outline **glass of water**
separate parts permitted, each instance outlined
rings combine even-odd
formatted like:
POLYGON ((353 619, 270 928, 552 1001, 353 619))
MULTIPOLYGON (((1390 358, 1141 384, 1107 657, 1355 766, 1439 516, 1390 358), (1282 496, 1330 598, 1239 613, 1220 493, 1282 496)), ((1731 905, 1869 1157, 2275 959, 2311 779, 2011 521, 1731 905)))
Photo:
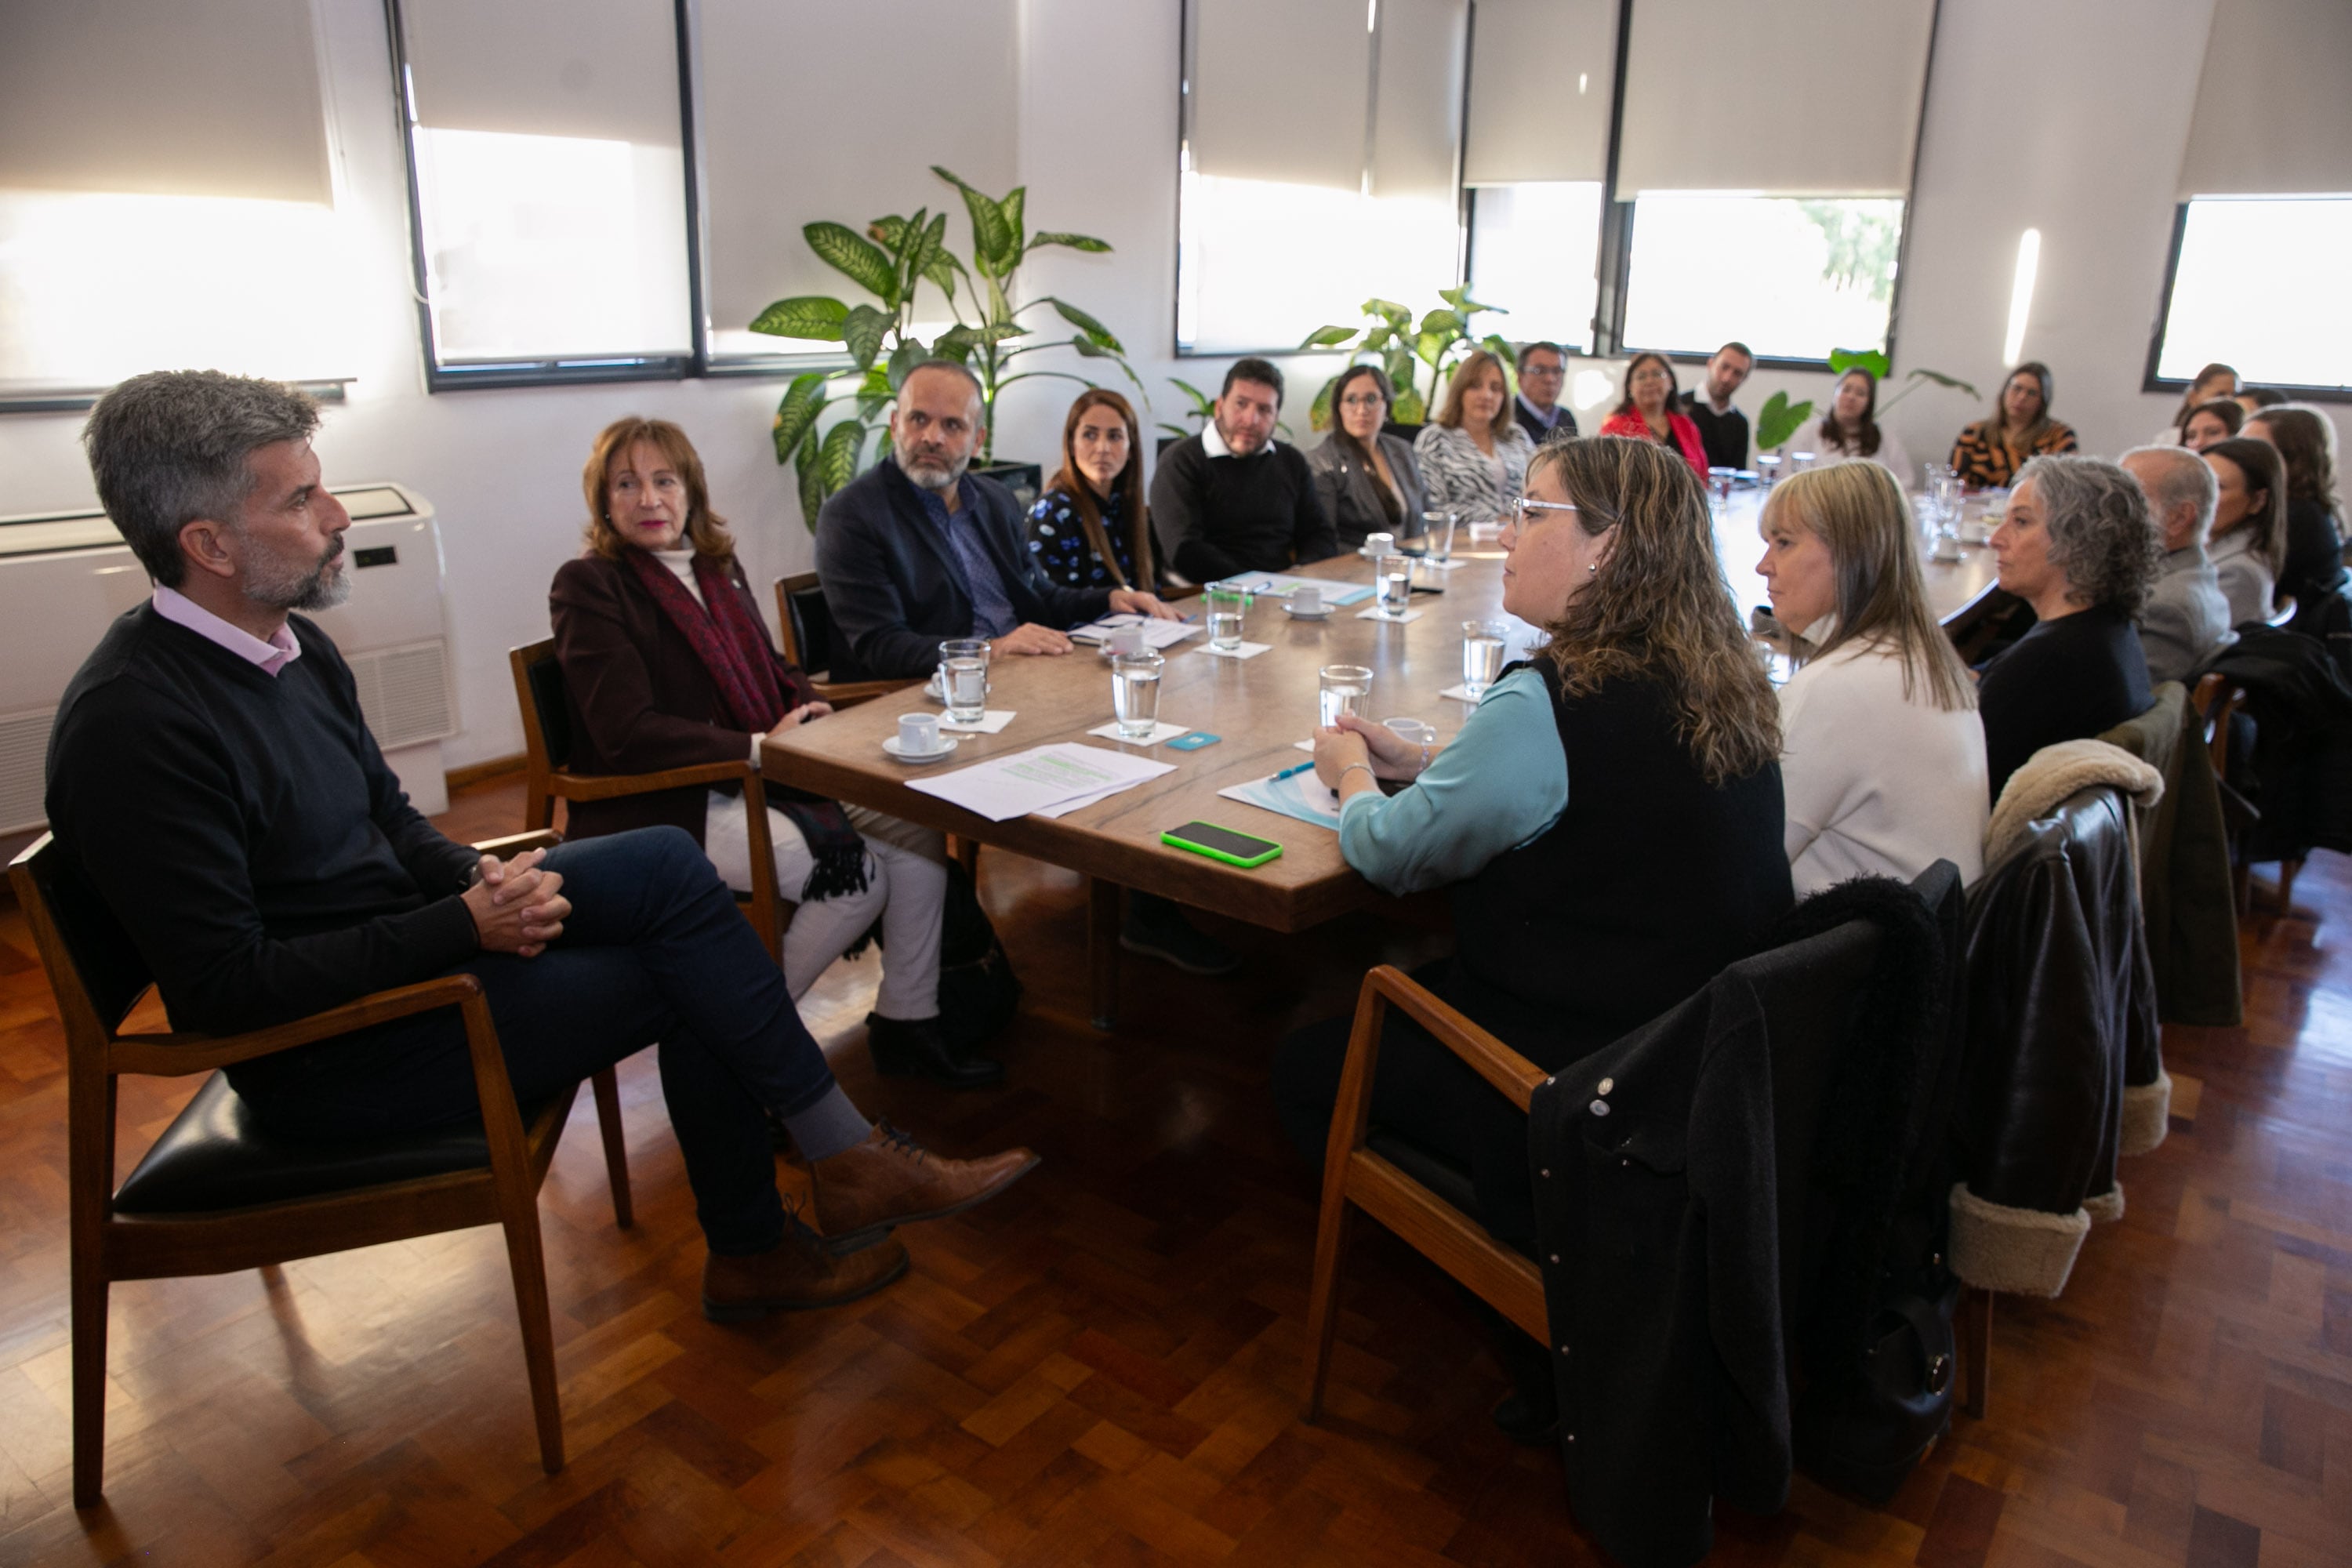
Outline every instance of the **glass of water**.
POLYGON ((1449 510, 1424 510, 1421 515, 1423 532, 1428 559, 1438 562, 1449 561, 1459 513, 1449 510))
POLYGON ((1756 464, 1759 485, 1768 489, 1777 481, 1781 467, 1781 459, 1778 455, 1759 455, 1756 464))
POLYGON ((950 721, 961 724, 976 724, 984 718, 991 645, 986 639, 944 640, 940 646, 939 682, 950 721))
POLYGON ((1221 651, 1231 652, 1237 649, 1242 640, 1244 619, 1250 596, 1241 590, 1213 585, 1204 590, 1211 645, 1221 651))
POLYGON ((1465 694, 1475 703, 1498 677, 1504 659, 1507 627, 1500 620, 1476 620, 1463 622, 1462 683, 1465 694))
POLYGON ((1114 709, 1118 731, 1122 739, 1148 739, 1157 725, 1157 709, 1164 662, 1160 653, 1147 649, 1139 653, 1120 653, 1112 659, 1114 709))
POLYGON ((1411 557, 1398 553, 1382 555, 1375 562, 1375 583, 1379 612, 1384 619, 1402 619, 1409 606, 1411 594, 1412 562, 1411 557))
POLYGON ((1318 727, 1328 728, 1336 725, 1341 713, 1362 717, 1374 673, 1368 668, 1346 665, 1322 667, 1319 672, 1318 727))

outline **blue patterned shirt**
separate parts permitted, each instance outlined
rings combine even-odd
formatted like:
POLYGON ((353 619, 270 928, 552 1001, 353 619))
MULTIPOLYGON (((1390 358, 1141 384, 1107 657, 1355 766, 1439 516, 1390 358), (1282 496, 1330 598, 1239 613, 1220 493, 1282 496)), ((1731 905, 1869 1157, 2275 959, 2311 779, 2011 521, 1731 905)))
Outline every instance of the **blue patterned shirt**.
MULTIPOLYGON (((1047 489, 1028 513, 1028 549, 1051 581, 1062 586, 1081 589, 1114 589, 1119 584, 1088 543, 1074 498, 1066 490, 1047 489)), ((1150 586, 1139 580, 1132 559, 1122 495, 1115 492, 1100 509, 1101 521, 1124 581, 1130 586, 1150 586)))
POLYGON ((973 605, 972 637, 992 638, 1007 635, 1020 625, 1001 575, 979 532, 978 496, 968 474, 957 478, 958 510, 951 513, 940 497, 922 485, 914 487, 928 515, 941 531, 961 569, 967 593, 973 605))

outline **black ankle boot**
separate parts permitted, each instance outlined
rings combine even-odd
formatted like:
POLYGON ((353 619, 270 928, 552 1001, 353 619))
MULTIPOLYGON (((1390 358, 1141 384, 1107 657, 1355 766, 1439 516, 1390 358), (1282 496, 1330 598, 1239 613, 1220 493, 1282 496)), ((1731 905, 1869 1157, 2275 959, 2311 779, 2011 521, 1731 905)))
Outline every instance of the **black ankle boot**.
POLYGON ((886 1076, 922 1076, 953 1088, 984 1088, 1000 1084, 1005 1076, 1002 1063, 982 1056, 958 1057, 950 1049, 937 1017, 919 1020, 894 1020, 869 1012, 866 1019, 869 1050, 877 1071, 886 1076))

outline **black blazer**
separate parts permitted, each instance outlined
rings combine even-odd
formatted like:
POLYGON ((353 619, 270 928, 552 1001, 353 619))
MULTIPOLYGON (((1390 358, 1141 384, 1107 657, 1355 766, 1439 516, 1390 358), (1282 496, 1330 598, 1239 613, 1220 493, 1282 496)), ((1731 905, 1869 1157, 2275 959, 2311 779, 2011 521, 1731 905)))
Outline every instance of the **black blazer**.
MULTIPOLYGON (((937 666, 939 641, 971 635, 974 611, 958 559, 895 460, 887 457, 825 502, 814 535, 816 567, 838 637, 831 677, 835 681, 924 677, 937 666)), ((1097 618, 1108 609, 1109 591, 1072 589, 1051 583, 1026 547, 1021 512, 1010 490, 990 479, 970 476, 984 545, 996 565, 1013 612, 1024 622, 1064 628, 1097 618)))

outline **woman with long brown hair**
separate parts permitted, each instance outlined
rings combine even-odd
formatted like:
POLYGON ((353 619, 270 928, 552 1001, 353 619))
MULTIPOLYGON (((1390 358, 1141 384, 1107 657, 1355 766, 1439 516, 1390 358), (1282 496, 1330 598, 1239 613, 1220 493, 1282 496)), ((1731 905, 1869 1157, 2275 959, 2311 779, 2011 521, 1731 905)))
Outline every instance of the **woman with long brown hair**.
MULTIPOLYGON (((2277 591, 2294 596, 2300 607, 2310 608, 2341 589, 2346 582, 2341 501, 2336 489, 2335 428, 2326 413, 2305 405, 2284 403, 2263 408, 2249 416, 2241 430, 2244 437, 2266 442, 2278 452, 2284 476, 2286 501, 2284 554, 2277 591)), ((2299 611, 2297 626, 2308 626, 2299 611)))
POLYGON ((1876 462, 1853 462, 1793 475, 1772 489, 1760 520, 1766 552, 1759 564, 1776 618, 1797 638, 1800 667, 1779 694, 1783 731, 1782 779, 1786 798, 1785 847, 1800 897, 1863 874, 1912 879, 1939 858, 1953 860, 1965 884, 1979 876, 1989 807, 1985 741, 1969 674, 1927 605, 1910 509, 1893 473, 1876 462))
POLYGON ((2189 417, 2200 408, 2217 399, 2234 399, 2239 390, 2239 377, 2233 367, 2216 362, 2206 364, 2190 383, 2170 426, 2154 440, 2153 445, 2188 445, 2189 417))
POLYGON ((2278 577, 2284 562, 2287 505, 2285 472, 2277 450, 2266 442, 2239 437, 2206 447, 2200 455, 2215 475, 2218 489, 2217 506, 2207 549, 2234 626, 2269 619, 2273 609, 2278 577))
MULTIPOLYGON (((803 671, 777 652, 723 520, 711 509, 702 463, 683 429, 666 420, 629 417, 608 426, 595 440, 583 473, 589 519, 583 552, 557 571, 549 596, 554 639, 572 715, 571 770, 587 774, 656 772, 721 761, 758 761, 764 736, 829 717, 803 671)), ((1002 1081, 1001 1064, 951 1051, 939 1016, 940 958, 947 881, 943 846, 934 832, 865 813, 855 822, 840 804, 772 783, 766 789, 769 836, 781 895, 797 905, 782 938, 782 968, 795 1000, 879 921, 885 947, 882 980, 868 1023, 868 1045, 879 1071, 925 1075, 963 1088, 1002 1081)), ((747 800, 739 789, 694 786, 572 805, 567 831, 575 838, 667 824, 691 834, 731 888, 751 885, 747 800)))
POLYGON ((1862 458, 1875 461, 1894 475, 1899 484, 1907 484, 1915 472, 1906 450, 1893 432, 1884 429, 1875 420, 1876 377, 1870 370, 1853 366, 1842 374, 1826 411, 1807 421, 1780 450, 1784 453, 1809 454, 1822 468, 1862 458))
POLYGON ((1069 588, 1156 591, 1157 580, 1143 481, 1139 424, 1131 405, 1118 391, 1090 387, 1075 400, 1066 417, 1059 468, 1028 514, 1028 547, 1052 582, 1069 588))
POLYGON ((2078 442, 2072 427, 2050 416, 2053 381, 2048 367, 2037 361, 2020 363, 2006 377, 1992 414, 1963 429, 1952 448, 1949 464, 1962 482, 1974 489, 2008 487, 2027 461, 2036 456, 2074 452, 2078 442))
POLYGON ((1409 444, 1384 429, 1394 398, 1386 373, 1372 364, 1355 364, 1342 371, 1330 386, 1332 426, 1325 441, 1307 456, 1318 497, 1344 550, 1360 549, 1368 534, 1385 531, 1401 538, 1418 531, 1426 501, 1418 465, 1409 444))
MULTIPOLYGON (((1546 633, 1548 643, 1506 669, 1448 745, 1432 751, 1354 718, 1315 733, 1316 773, 1339 793, 1342 856, 1378 887, 1396 894, 1450 886, 1458 950, 1417 977, 1473 1021, 1549 1072, 1591 1053, 1698 991, 1793 902, 1783 847, 1779 705, 1721 574, 1704 486, 1679 455, 1651 441, 1553 438, 1539 449, 1504 535, 1504 609, 1546 633)), ((1531 1245, 1535 1234, 1526 1119, 1463 1062, 1391 1010, 1372 1090, 1374 1119, 1472 1171, 1480 1221, 1507 1244, 1531 1245)), ((1351 1026, 1345 1016, 1294 1034, 1276 1058, 1272 1082, 1289 1138, 1319 1163, 1351 1026)), ((1508 1336, 1499 1345, 1520 1386, 1495 1415, 1515 1437, 1540 1442, 1554 1421, 1537 1348, 1508 1336)))
POLYGON ((1443 404, 1433 422, 1422 428, 1412 446, 1429 508, 1450 510, 1469 521, 1501 521, 1521 491, 1535 447, 1511 414, 1511 394, 1504 363, 1489 351, 1475 349, 1455 366, 1443 404))

